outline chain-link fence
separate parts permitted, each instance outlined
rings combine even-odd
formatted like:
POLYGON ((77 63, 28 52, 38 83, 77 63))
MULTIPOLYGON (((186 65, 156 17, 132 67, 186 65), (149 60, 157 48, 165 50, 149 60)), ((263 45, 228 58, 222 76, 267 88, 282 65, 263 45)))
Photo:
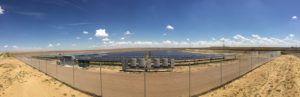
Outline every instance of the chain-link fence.
POLYGON ((93 70, 88 70, 77 65, 60 65, 57 60, 49 59, 43 59, 33 58, 29 55, 19 56, 15 56, 19 59, 36 69, 63 82, 68 85, 95 96, 112 97, 186 97, 200 95, 212 89, 216 88, 225 84, 245 74, 267 62, 268 62, 280 55, 280 51, 246 51, 240 54, 234 55, 226 55, 220 60, 211 60, 208 62, 200 62, 204 60, 189 60, 189 64, 184 66, 175 66, 174 70, 170 72, 145 72, 141 71, 137 72, 124 72, 119 70, 115 71, 108 70, 112 67, 102 65, 102 63, 93 63, 94 65, 93 70))

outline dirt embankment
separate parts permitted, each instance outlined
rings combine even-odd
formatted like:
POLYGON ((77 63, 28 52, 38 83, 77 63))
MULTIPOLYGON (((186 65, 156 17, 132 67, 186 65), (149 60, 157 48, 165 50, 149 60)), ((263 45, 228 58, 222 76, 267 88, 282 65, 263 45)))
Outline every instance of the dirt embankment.
POLYGON ((0 59, 0 97, 89 97, 89 95, 87 95, 71 88, 65 85, 46 75, 34 69, 33 69, 22 62, 12 57, 6 56, 8 54, 1 54, 0 59))
POLYGON ((249 73, 243 77, 237 80, 218 89, 210 92, 201 96, 202 97, 300 97, 300 60, 298 57, 291 55, 282 55, 274 60, 260 67, 252 72, 249 73))

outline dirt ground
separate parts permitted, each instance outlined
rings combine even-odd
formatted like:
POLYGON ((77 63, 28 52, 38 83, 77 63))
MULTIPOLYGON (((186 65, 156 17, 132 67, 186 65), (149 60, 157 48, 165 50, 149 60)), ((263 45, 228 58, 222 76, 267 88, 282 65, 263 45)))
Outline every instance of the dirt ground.
POLYGON ((2 56, 2 54, 1 53, 0 60, 0 97, 90 97, 90 96, 73 89, 40 72, 37 70, 33 69, 27 65, 20 61, 12 57, 2 56))
POLYGON ((222 87, 200 96, 201 97, 300 97, 300 60, 298 57, 291 55, 282 55, 274 60, 258 68, 239 79, 232 82, 222 87))

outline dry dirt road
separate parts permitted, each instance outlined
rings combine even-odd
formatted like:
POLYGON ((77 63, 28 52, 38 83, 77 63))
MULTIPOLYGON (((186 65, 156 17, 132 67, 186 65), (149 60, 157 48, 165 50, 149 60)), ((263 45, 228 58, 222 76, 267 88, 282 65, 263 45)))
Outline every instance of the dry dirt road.
POLYGON ((1 53, 0 60, 0 97, 90 97, 90 96, 73 89, 40 72, 32 68, 20 61, 12 57, 8 57, 4 56, 3 57, 1 53))
POLYGON ((300 60, 298 57, 291 55, 282 55, 274 60, 258 68, 239 79, 234 81, 233 82, 226 85, 201 96, 199 97, 300 97, 300 60))

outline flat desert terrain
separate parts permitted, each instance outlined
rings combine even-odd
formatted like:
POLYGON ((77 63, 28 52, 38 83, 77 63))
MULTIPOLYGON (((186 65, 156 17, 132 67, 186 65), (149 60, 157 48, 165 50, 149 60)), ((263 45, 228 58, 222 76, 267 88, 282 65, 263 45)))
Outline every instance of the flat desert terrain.
POLYGON ((232 82, 224 86, 200 96, 201 97, 300 97, 300 59, 297 57, 293 55, 283 55, 265 64, 251 72, 247 74, 239 79, 232 82))
POLYGON ((1 54, 0 59, 0 97, 91 97, 88 95, 80 92, 69 87, 42 73, 37 70, 33 69, 27 65, 20 61, 12 57, 5 56, 1 54))

